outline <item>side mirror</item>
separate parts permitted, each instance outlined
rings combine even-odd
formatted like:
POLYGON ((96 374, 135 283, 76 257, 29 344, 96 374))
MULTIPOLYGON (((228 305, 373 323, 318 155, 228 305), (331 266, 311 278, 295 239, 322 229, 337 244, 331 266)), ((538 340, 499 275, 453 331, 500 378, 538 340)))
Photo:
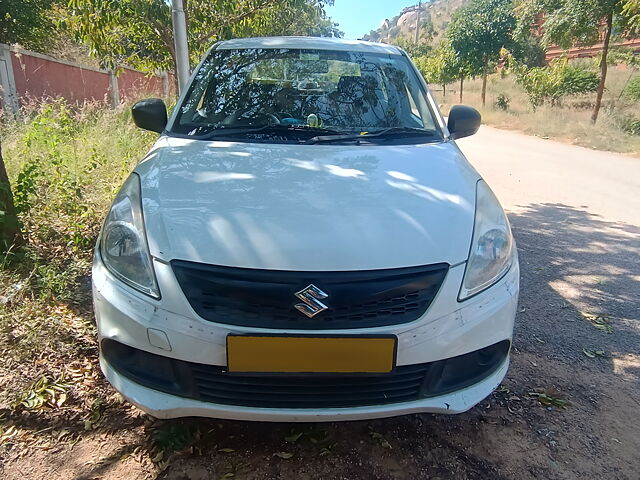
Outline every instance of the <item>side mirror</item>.
POLYGON ((167 111, 165 103, 160 98, 150 98, 136 102, 132 107, 132 115, 135 125, 143 129, 160 133, 165 129, 167 122, 167 111))
POLYGON ((473 135, 477 132, 481 124, 481 114, 474 108, 462 105, 456 105, 451 108, 448 118, 447 126, 453 140, 473 135))

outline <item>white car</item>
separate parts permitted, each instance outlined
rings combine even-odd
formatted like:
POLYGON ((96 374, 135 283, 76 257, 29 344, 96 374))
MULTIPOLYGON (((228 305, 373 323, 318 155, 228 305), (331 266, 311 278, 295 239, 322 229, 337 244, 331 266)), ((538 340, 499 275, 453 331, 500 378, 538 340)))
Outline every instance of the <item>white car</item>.
POLYGON ((321 38, 278 37, 228 40, 214 45, 194 73, 168 121, 164 103, 158 99, 141 100, 132 109, 136 125, 161 134, 152 150, 143 158, 117 194, 98 240, 93 269, 93 291, 103 371, 109 381, 126 399, 157 418, 196 416, 266 421, 332 421, 383 417, 420 412, 457 413, 469 410, 497 387, 507 372, 519 286, 519 265, 509 223, 496 197, 459 150, 454 140, 477 132, 481 116, 470 107, 454 106, 446 124, 421 76, 402 49, 384 44, 321 38))

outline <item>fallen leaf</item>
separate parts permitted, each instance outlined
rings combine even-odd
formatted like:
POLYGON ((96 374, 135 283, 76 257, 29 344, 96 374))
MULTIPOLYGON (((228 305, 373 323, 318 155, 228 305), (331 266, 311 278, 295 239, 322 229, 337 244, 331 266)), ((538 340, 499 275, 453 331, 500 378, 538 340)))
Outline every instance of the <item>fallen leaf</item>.
POLYGON ((288 459, 293 457, 293 455, 292 453, 284 452, 277 452, 273 455, 283 459, 288 459))
POLYGON ((534 392, 529 392, 530 396, 537 399, 539 403, 545 406, 553 406, 561 408, 566 408, 567 401, 563 399, 553 395, 544 393, 534 392))
POLYGON ((161 461, 163 459, 164 455, 164 451, 162 450, 160 450, 156 455, 151 458, 151 460, 153 463, 157 463, 161 461))
POLYGON ((295 433, 284 438, 286 442, 294 443, 296 442, 302 437, 303 433, 304 432, 298 432, 300 433, 295 433))

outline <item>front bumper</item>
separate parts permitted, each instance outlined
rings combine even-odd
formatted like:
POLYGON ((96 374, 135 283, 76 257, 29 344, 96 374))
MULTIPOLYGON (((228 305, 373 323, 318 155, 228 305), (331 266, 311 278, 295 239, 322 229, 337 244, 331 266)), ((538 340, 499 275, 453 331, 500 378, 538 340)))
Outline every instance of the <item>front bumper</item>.
MULTIPOLYGON (((517 303, 519 271, 517 262, 503 279, 491 288, 464 302, 458 303, 457 296, 465 265, 454 266, 450 269, 437 297, 424 316, 412 323, 364 329, 308 331, 257 329, 217 324, 200 319, 191 309, 177 283, 169 265, 156 261, 154 265, 163 296, 162 300, 156 301, 134 291, 112 277, 97 258, 93 269, 94 301, 100 341, 108 339, 145 351, 179 360, 209 365, 226 366, 226 336, 231 333, 283 333, 313 335, 393 334, 398 337, 397 366, 411 365, 437 361, 469 353, 511 338, 517 303)), ((468 410, 491 393, 505 376, 508 366, 508 358, 492 373, 474 385, 444 395, 399 403, 341 408, 261 408, 211 403, 167 394, 142 386, 119 373, 101 356, 101 367, 108 380, 123 396, 146 412, 159 418, 171 418, 185 416, 199 416, 245 420, 276 421, 328 421, 386 417, 420 412, 459 413, 468 410)))
POLYGON ((382 418, 417 413, 431 413, 454 414, 465 412, 489 395, 500 383, 508 371, 509 361, 508 357, 501 367, 483 381, 465 389, 437 397, 402 403, 370 406, 342 408, 301 409, 259 408, 214 404, 175 396, 147 388, 128 379, 114 370, 101 355, 100 362, 101 368, 107 379, 127 400, 152 416, 164 419, 193 416, 252 421, 289 422, 315 422, 356 420, 382 418))

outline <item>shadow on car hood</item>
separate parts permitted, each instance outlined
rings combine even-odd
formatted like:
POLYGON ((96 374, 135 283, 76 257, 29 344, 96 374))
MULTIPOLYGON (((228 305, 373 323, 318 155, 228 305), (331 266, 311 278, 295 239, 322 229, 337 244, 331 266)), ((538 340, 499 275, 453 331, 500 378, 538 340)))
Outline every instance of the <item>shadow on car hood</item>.
POLYGON ((472 233, 477 175, 454 143, 393 146, 375 145, 313 145, 267 144, 192 140, 163 137, 136 170, 141 175, 144 216, 152 255, 164 260, 181 259, 211 264, 263 269, 324 271, 381 269, 445 262, 455 265, 467 259, 472 233))

